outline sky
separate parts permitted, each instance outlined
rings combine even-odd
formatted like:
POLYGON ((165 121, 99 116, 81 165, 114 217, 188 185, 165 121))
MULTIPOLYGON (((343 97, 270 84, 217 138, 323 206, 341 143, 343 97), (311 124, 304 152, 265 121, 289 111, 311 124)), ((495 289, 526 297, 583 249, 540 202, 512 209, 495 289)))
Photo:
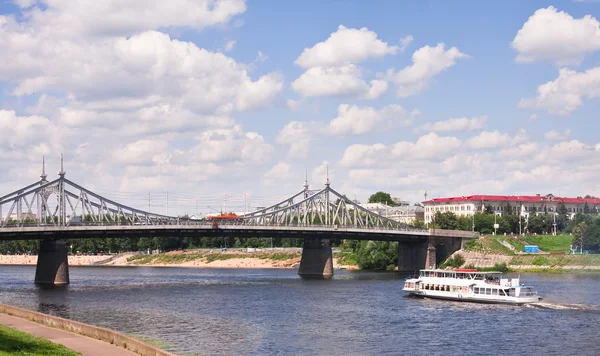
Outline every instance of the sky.
POLYGON ((0 0, 0 196, 39 180, 43 155, 51 179, 59 169, 60 153, 64 152, 66 177, 99 194, 137 208, 149 208, 154 212, 175 214, 241 211, 277 202, 301 190, 306 176, 312 190, 322 188, 328 172, 333 189, 363 203, 377 190, 417 203, 427 198, 481 194, 552 194, 564 196, 600 195, 600 145, 598 115, 600 104, 600 1, 367 1, 151 0, 91 1, 79 0, 0 0))

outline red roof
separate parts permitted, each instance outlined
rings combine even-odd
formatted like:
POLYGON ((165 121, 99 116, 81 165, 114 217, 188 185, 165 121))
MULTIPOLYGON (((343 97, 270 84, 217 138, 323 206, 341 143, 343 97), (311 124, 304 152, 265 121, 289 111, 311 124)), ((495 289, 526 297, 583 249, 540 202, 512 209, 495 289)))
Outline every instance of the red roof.
POLYGON ((483 195, 477 195, 457 197, 439 198, 432 199, 422 203, 449 203, 465 201, 473 201, 477 202, 486 201, 501 201, 518 203, 519 202, 536 203, 557 202, 561 202, 575 204, 585 204, 586 202, 589 204, 600 205, 600 198, 578 198, 556 197, 551 194, 546 195, 522 196, 483 195))

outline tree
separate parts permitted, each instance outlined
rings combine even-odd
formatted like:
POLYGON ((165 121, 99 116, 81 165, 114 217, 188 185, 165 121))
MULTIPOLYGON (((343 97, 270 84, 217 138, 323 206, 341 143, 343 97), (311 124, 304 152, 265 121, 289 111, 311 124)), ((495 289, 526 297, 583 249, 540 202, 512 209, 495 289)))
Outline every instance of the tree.
POLYGON ((568 220, 568 211, 564 203, 564 202, 561 201, 557 209, 558 216, 557 217, 557 230, 561 230, 561 231, 567 226, 568 220))
POLYGON ((436 226, 441 229, 455 230, 458 229, 458 220, 456 215, 452 212, 436 212, 434 219, 436 226))
POLYGON ((397 206, 397 205, 392 199, 390 194, 382 191, 380 191, 370 196, 368 200, 369 203, 381 203, 386 204, 390 206, 397 206))
POLYGON ((504 215, 513 215, 513 210, 511 205, 509 201, 508 200, 504 206, 504 215))
POLYGON ((396 266, 398 257, 398 244, 395 242, 373 241, 361 241, 357 253, 357 263, 361 269, 382 270, 391 270, 396 266))
POLYGON ((485 207, 485 213, 488 214, 493 214, 495 213, 493 207, 490 205, 489 205, 485 207))
POLYGON ((585 214, 590 214, 591 212, 590 208, 587 202, 587 200, 584 205, 583 212, 585 214))
POLYGON ((583 248, 595 252, 600 252, 600 219, 596 219, 593 224, 587 227, 584 233, 583 238, 583 248))
POLYGON ((579 246, 581 250, 583 245, 583 240, 585 232, 588 226, 585 222, 581 222, 575 226, 572 233, 573 235, 573 239, 572 244, 574 249, 577 249, 578 245, 579 246))

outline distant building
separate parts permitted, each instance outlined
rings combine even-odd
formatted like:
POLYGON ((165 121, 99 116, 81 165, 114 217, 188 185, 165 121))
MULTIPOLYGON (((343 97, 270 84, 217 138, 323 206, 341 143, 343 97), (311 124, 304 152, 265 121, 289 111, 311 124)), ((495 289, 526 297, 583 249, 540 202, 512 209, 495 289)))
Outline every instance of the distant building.
POLYGON ((504 215, 508 213, 506 209, 510 208, 513 214, 519 214, 527 219, 531 213, 542 214, 547 213, 552 214, 556 213, 561 202, 565 204, 569 218, 572 218, 575 214, 584 212, 586 203, 591 212, 596 212, 600 211, 600 198, 575 198, 557 197, 551 194, 543 195, 538 194, 531 196, 510 196, 488 195, 477 195, 457 197, 431 199, 423 202, 424 208, 424 219, 426 223, 431 223, 436 212, 452 212, 459 216, 471 216, 477 212, 482 212, 489 208, 496 214, 500 216, 504 215))
POLYGON ((413 223, 417 220, 424 220, 424 208, 417 205, 411 206, 407 204, 400 206, 392 207, 382 203, 367 203, 365 204, 360 204, 360 206, 371 211, 375 213, 396 221, 403 223, 409 224, 413 223))

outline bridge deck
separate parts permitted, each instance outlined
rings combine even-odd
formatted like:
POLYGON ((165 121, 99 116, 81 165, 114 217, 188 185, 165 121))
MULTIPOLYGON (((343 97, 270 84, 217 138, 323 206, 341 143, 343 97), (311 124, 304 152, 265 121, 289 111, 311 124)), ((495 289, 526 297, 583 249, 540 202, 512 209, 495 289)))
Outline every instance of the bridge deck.
POLYGON ((430 237, 461 238, 474 238, 474 234, 470 232, 433 229, 420 231, 385 229, 372 229, 340 227, 310 226, 305 227, 295 226, 253 226, 220 224, 217 229, 210 225, 115 225, 93 226, 71 226, 65 227, 55 226, 7 227, 0 229, 0 240, 16 240, 53 238, 68 239, 110 237, 124 238, 129 237, 163 236, 178 237, 192 236, 221 237, 272 237, 295 238, 313 237, 318 238, 332 238, 366 240, 401 241, 419 239, 430 237))

